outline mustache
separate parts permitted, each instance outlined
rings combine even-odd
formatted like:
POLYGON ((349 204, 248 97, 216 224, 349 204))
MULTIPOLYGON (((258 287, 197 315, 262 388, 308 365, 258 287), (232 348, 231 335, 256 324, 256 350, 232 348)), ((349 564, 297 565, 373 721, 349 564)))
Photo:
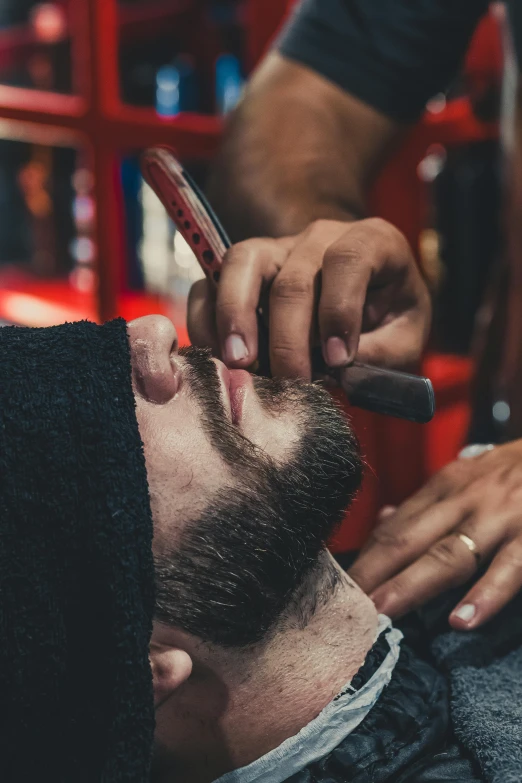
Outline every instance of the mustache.
POLYGON ((217 450, 234 474, 243 474, 249 470, 262 468, 269 459, 229 421, 223 400, 217 366, 213 360, 211 350, 190 346, 179 351, 179 355, 184 359, 186 376, 191 396, 195 399, 201 412, 202 425, 213 447, 217 450))
MULTIPOLYGON (((322 480, 335 486, 337 469, 328 476, 330 468, 336 466, 360 477, 361 469, 359 443, 346 418, 341 412, 338 405, 321 385, 295 380, 254 376, 253 382, 258 401, 268 416, 276 416, 287 411, 297 422, 302 435, 293 458, 294 484, 302 474, 302 451, 307 453, 306 463, 315 463, 314 471, 322 473, 322 480), (342 442, 345 447, 339 454, 339 446, 342 442)), ((271 457, 245 437, 237 427, 230 422, 221 395, 221 385, 217 368, 210 349, 191 347, 179 351, 186 364, 186 372, 190 390, 201 411, 202 425, 212 445, 218 452, 236 477, 248 476, 250 482, 255 474, 262 481, 280 485, 284 480, 285 472, 281 473, 280 466, 271 457)), ((344 491, 337 485, 336 490, 344 491)))

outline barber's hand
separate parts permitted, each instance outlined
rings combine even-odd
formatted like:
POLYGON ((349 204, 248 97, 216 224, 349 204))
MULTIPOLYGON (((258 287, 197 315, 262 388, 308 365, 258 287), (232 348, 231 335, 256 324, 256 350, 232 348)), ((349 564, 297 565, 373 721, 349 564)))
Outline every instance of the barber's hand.
POLYGON ((234 246, 226 255, 216 298, 207 282, 202 280, 193 287, 189 301, 188 325, 190 338, 195 345, 210 345, 231 368, 247 368, 257 359, 258 343, 256 309, 262 296, 269 297, 270 364, 273 375, 311 379, 310 347, 318 331, 326 363, 331 367, 342 366, 354 359, 382 366, 395 367, 408 366, 419 357, 429 329, 431 312, 429 296, 404 236, 390 224, 375 218, 350 223, 326 220, 318 220, 297 236, 274 239, 251 239, 234 246))
POLYGON ((453 628, 462 630, 475 628, 493 616, 522 589, 522 439, 498 447, 475 458, 457 460, 435 475, 427 485, 397 509, 383 509, 380 522, 350 572, 351 576, 373 599, 379 611, 395 618, 419 606, 447 589, 463 584, 473 576, 481 562, 491 561, 487 570, 449 616, 453 628))

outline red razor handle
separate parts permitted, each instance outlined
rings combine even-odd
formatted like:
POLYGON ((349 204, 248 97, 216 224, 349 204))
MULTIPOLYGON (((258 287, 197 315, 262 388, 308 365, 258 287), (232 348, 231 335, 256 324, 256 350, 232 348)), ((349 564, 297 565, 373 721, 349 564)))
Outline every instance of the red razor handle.
POLYGON ((142 156, 142 170, 145 179, 159 197, 177 228, 193 251, 208 279, 217 284, 219 280, 223 258, 230 244, 223 229, 217 226, 217 217, 213 214, 201 193, 197 191, 194 183, 168 148, 157 147, 147 150, 142 156))
MULTIPOLYGON (((143 176, 159 198, 179 231, 191 248, 205 274, 214 286, 218 284, 225 254, 231 243, 219 220, 205 197, 191 177, 176 159, 173 151, 165 147, 156 147, 144 151, 141 161, 143 176)), ((260 310, 258 310, 258 361, 249 369, 261 375, 270 376, 268 332, 260 310)))

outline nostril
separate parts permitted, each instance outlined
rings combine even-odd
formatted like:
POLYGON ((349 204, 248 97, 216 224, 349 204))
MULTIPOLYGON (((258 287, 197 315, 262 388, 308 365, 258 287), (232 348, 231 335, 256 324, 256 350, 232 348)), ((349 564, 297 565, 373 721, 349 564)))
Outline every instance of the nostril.
POLYGON ((175 355, 178 353, 179 344, 177 332, 175 332, 175 335, 171 345, 170 352, 170 356, 175 355))
POLYGON ((176 394, 180 385, 181 369, 176 361, 173 365, 172 357, 176 357, 178 346, 178 337, 174 326, 170 320, 163 316, 156 315, 142 318, 130 323, 128 327, 135 384, 135 388, 141 396, 151 402, 158 404, 164 404, 170 401, 176 394))
POLYGON ((181 365, 176 355, 171 355, 170 362, 174 384, 173 386, 174 392, 172 396, 174 396, 180 391, 182 384, 182 377, 183 379, 182 369, 181 365))
POLYGON ((161 368, 135 368, 135 383, 138 393, 149 402, 160 405, 170 402, 177 394, 181 387, 181 371, 177 364, 169 361, 165 367, 161 368))

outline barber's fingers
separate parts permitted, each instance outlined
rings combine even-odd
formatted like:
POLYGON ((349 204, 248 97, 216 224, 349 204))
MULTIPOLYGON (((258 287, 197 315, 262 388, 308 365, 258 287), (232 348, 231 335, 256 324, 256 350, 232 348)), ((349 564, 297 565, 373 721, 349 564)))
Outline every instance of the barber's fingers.
POLYGON ((479 626, 497 614, 522 588, 522 536, 518 537, 504 544, 494 558, 486 573, 473 587, 453 611, 450 616, 450 625, 459 630, 470 630, 479 626))
POLYGON ((330 367, 338 367, 354 360, 357 353, 367 290, 372 274, 377 250, 373 236, 366 230, 363 222, 346 231, 341 238, 327 249, 323 261, 321 295, 319 307, 319 328, 322 342, 324 359, 330 367))
POLYGON ((354 359, 357 352, 359 360, 384 366, 397 366, 407 364, 418 358, 428 331, 431 314, 429 295, 418 271, 407 241, 399 231, 385 221, 374 218, 349 224, 341 236, 329 246, 325 253, 322 274, 322 286, 319 310, 319 325, 325 361, 331 366, 339 366, 354 359))
POLYGON ((346 229, 346 224, 339 222, 318 220, 311 224, 305 231, 300 234, 285 263, 272 283, 270 294, 270 361, 272 374, 276 376, 298 377, 310 380, 312 375, 311 360, 311 351, 320 286, 320 275, 326 249, 341 236, 346 229))
POLYGON ((463 525, 447 536, 438 540, 414 563, 383 585, 370 596, 374 602, 378 611, 393 617, 398 617, 421 606, 444 591, 458 586, 468 581, 476 572, 478 565, 475 555, 458 535, 462 533, 473 541, 484 558, 489 558, 499 545, 502 525, 493 519, 488 527, 480 517, 467 519, 463 525))
POLYGON ((349 571, 350 575, 366 593, 384 590, 389 580, 420 557, 441 538, 453 530, 464 521, 468 512, 468 506, 462 498, 451 498, 438 503, 426 501, 426 492, 421 499, 419 492, 419 498, 408 500, 409 509, 400 508, 397 512, 390 514, 376 526, 358 559, 349 571))
POLYGON ((215 355, 219 355, 219 348, 215 325, 215 292, 213 287, 207 279, 202 279, 193 284, 188 297, 187 314, 187 327, 190 340, 193 345, 201 347, 210 347, 215 355))
POLYGON ((246 368, 256 360, 258 352, 258 335, 257 310, 263 288, 273 280, 288 256, 289 242, 284 239, 251 239, 233 246, 225 256, 216 299, 216 323, 219 342, 223 359, 229 367, 246 368))
MULTIPOLYGON (((386 517, 372 532, 359 557, 350 571, 351 575, 367 593, 373 591, 411 562, 422 553, 438 538, 452 531, 470 512, 484 501, 484 487, 483 476, 488 467, 482 458, 474 460, 456 460, 438 472, 416 493, 399 506, 395 513, 386 517), (479 498, 477 502, 477 489, 479 498)), ((494 480, 487 494, 493 499, 494 480)))
POLYGON ((273 282, 270 293, 270 365, 273 376, 296 377, 311 380, 312 375, 311 358, 311 351, 313 336, 315 303, 318 295, 319 276, 324 246, 317 239, 310 237, 306 241, 298 243, 281 270, 273 282))

